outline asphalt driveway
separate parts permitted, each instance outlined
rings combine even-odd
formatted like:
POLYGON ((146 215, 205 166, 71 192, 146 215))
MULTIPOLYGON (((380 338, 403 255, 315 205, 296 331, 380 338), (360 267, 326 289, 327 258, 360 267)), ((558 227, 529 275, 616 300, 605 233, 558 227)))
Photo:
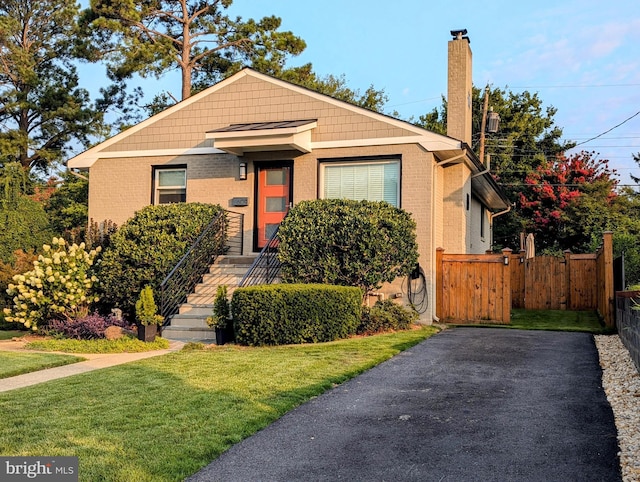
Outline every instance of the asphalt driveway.
POLYGON ((445 331, 300 407, 257 434, 236 445, 188 481, 470 481, 620 481, 616 432, 612 412, 601 386, 601 372, 592 336, 588 334, 472 328, 458 328, 445 331))

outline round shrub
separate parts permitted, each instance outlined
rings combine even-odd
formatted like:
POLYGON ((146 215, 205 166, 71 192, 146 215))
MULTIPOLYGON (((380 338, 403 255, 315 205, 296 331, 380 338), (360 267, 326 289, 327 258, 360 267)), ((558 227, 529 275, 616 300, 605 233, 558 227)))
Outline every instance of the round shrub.
POLYGON ((418 313, 414 310, 406 308, 389 300, 386 300, 382 302, 378 301, 373 307, 363 307, 361 322, 357 330, 357 334, 367 335, 394 330, 404 330, 408 329, 417 321, 419 317, 418 313))
POLYGON ((101 290, 101 303, 109 308, 118 307, 132 320, 135 315, 135 303, 144 286, 149 285, 156 293, 161 282, 185 253, 205 227, 223 210, 220 206, 200 203, 178 203, 153 206, 148 206, 140 210, 110 237, 110 244, 97 266, 101 290))
POLYGON ((360 287, 366 293, 379 288, 385 282, 391 282, 397 277, 409 274, 417 262, 416 224, 407 212, 383 202, 340 200, 315 200, 301 202, 293 207, 279 228, 279 258, 282 264, 282 278, 285 283, 318 283, 360 287))

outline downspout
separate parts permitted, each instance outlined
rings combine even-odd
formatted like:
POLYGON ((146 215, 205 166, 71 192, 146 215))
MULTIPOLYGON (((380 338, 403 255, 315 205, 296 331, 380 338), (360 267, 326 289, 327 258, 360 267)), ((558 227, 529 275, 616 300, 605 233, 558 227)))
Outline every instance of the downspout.
MULTIPOLYGON (((431 204, 431 226, 435 226, 436 212, 436 188, 437 184, 436 181, 439 181, 439 175, 437 180, 436 177, 438 173, 437 167, 442 164, 432 163, 432 190, 431 197, 432 195, 431 204)), ((435 298, 435 296, 438 290, 434 288, 437 280, 433 280, 430 284, 431 292, 431 298, 433 301, 431 310, 432 314, 432 321, 436 323, 440 323, 440 320, 437 315, 435 309, 437 305, 435 298)), ((430 278, 435 271, 435 248, 436 238, 435 229, 431 229, 431 248, 432 254, 430 262, 430 278)))
POLYGON ((490 234, 491 232, 490 248, 492 251, 493 245, 493 220, 494 218, 505 214, 511 211, 512 207, 511 203, 505 210, 497 212, 498 213, 490 213, 490 234))

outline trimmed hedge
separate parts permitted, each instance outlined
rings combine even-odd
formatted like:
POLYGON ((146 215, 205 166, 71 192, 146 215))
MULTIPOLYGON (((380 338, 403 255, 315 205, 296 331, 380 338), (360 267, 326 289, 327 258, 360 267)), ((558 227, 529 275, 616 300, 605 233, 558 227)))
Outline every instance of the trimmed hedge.
POLYGON ((278 284, 240 288, 233 293, 231 304, 236 340, 239 344, 253 346, 291 344, 332 341, 355 334, 360 323, 363 293, 359 288, 313 284, 278 284))

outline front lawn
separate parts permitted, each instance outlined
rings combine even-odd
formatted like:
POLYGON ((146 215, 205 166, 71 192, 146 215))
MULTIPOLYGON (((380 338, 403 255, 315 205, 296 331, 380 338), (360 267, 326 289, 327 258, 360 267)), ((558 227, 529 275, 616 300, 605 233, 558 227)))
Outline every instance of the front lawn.
POLYGON ((114 340, 100 339, 83 340, 69 339, 57 339, 51 338, 28 342, 25 346, 25 349, 44 351, 56 351, 68 353, 96 353, 100 354, 113 353, 133 353, 165 349, 169 348, 169 343, 167 339, 158 337, 154 342, 145 342, 129 336, 114 340))
POLYGON ((343 340, 329 343, 259 348, 232 346, 186 350, 0 394, 0 453, 7 456, 18 455, 78 456, 80 460, 80 479, 84 481, 110 480, 143 482, 183 480, 217 457, 229 447, 268 425, 291 409, 431 336, 437 329, 429 327, 424 329, 343 340))
POLYGON ((586 332, 596 334, 607 334, 615 331, 604 326, 598 315, 595 311, 542 310, 534 310, 512 309, 511 324, 478 324, 456 325, 457 326, 487 326, 499 328, 504 328, 534 330, 566 331, 575 332, 586 332))
POLYGON ((0 351, 0 379, 23 374, 48 368, 56 367, 74 363, 85 360, 84 358, 68 355, 41 353, 28 353, 5 351, 0 351))

